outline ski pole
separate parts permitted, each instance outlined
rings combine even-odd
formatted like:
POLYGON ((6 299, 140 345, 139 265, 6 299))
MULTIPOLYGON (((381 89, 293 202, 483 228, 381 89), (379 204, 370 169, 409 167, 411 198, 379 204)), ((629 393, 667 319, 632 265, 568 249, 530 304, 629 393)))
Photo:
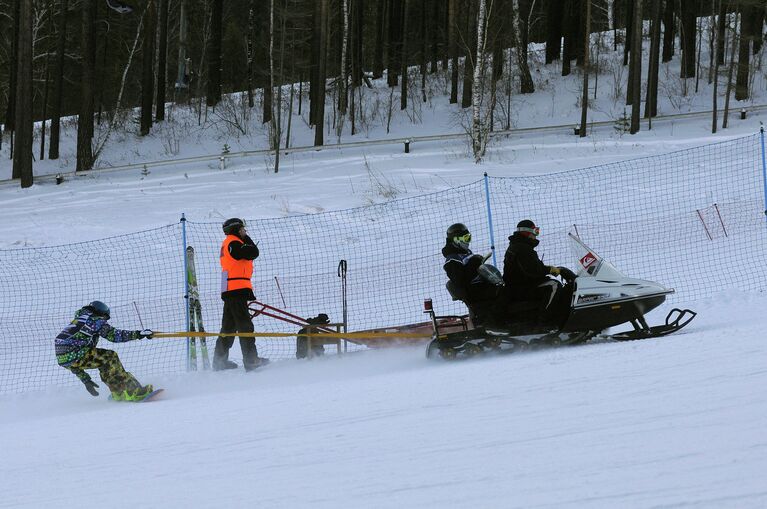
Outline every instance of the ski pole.
POLYGON ((137 314, 140 325, 142 329, 145 329, 139 310, 135 301, 133 301, 133 304, 137 314))

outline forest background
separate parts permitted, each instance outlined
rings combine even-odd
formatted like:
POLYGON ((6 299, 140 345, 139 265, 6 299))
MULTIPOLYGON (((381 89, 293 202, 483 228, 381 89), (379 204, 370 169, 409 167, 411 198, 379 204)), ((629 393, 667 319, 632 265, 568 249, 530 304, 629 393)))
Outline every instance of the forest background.
POLYGON ((347 128, 354 137, 366 121, 362 87, 372 88, 383 77, 392 91, 382 113, 390 120, 395 107, 404 110, 415 101, 427 102, 427 81, 431 76, 443 79, 451 102, 466 111, 462 123, 470 137, 474 159, 481 162, 491 130, 512 128, 511 95, 535 93, 530 48, 541 48, 546 65, 560 61, 562 77, 577 73, 582 79, 580 136, 586 136, 589 108, 590 80, 602 75, 600 50, 622 51, 627 77, 625 90, 618 90, 630 113, 623 117, 628 133, 640 130, 639 118, 656 116, 661 64, 677 58, 685 94, 702 79, 714 84, 712 131, 716 132, 720 81, 727 108, 731 94, 737 100, 747 100, 764 41, 765 3, 761 0, 403 0, 153 0, 126 2, 115 0, 0 0, 0 144, 9 143, 14 173, 24 188, 33 184, 33 161, 60 157, 62 119, 72 118, 77 123, 76 171, 92 170, 114 131, 132 129, 144 137, 177 106, 192 109, 200 125, 214 115, 236 132, 256 114, 268 128, 269 147, 275 150, 274 170, 279 168, 279 149, 289 144, 292 114, 306 112, 318 147, 347 128), (709 62, 701 64, 701 49, 706 43, 709 62), (642 57, 644 40, 649 39, 649 56, 642 57))

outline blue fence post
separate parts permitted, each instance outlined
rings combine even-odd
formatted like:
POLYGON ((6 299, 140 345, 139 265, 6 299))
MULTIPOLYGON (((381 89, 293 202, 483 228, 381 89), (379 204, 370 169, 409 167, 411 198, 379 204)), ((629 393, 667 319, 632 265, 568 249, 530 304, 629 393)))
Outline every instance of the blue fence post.
MULTIPOLYGON (((181 217, 182 233, 182 253, 184 270, 183 285, 183 294, 185 302, 185 315, 186 331, 190 331, 190 319, 189 306, 190 308, 188 289, 188 284, 187 280, 188 276, 188 271, 186 250, 187 246, 186 223, 185 215, 183 212, 181 217)), ((187 371, 191 371, 191 351, 194 346, 192 342, 195 338, 188 338, 186 345, 186 349, 187 371)))
POLYGON ((760 122, 761 126, 760 129, 761 145, 762 159, 763 181, 764 188, 765 206, 765 210, 764 210, 766 221, 767 219, 767 156, 765 152, 765 138, 764 125, 760 122))
POLYGON ((490 236, 492 257, 493 259, 493 265, 497 267, 496 252, 494 238, 494 232, 492 218, 492 213, 490 200, 489 181, 487 173, 485 171, 484 175, 484 179, 486 200, 487 211, 488 217, 488 223, 490 236))

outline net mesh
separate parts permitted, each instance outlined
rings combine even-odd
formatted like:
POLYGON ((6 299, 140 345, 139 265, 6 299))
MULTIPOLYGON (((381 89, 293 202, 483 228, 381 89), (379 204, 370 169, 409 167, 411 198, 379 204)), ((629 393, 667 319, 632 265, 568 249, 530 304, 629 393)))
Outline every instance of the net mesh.
MULTIPOLYGON (((629 276, 658 281, 677 290, 671 304, 690 302, 733 287, 746 291, 764 291, 765 271, 760 256, 767 246, 759 136, 748 137, 652 157, 541 176, 488 179, 498 265, 518 221, 528 217, 541 227, 539 253, 547 264, 575 267, 565 233, 572 232, 629 276)), ((462 221, 472 230, 472 248, 478 253, 488 253, 491 245, 484 181, 480 181, 457 188, 360 208, 317 214, 247 221, 249 233, 259 244, 261 255, 254 263, 254 291, 259 300, 305 318, 325 312, 334 323, 342 320, 342 283, 338 268, 340 260, 348 260, 348 329, 352 331, 422 322, 422 299, 431 297, 439 314, 464 314, 463 304, 452 301, 446 291, 441 250, 447 225, 462 221)), ((223 239, 220 223, 188 222, 97 241, 43 248, 0 250, 0 393, 25 391, 79 382, 72 374, 56 365, 52 341, 80 306, 98 298, 112 307, 111 325, 121 328, 186 331, 184 227, 187 245, 194 246, 196 271, 205 329, 216 332, 221 323, 219 248, 223 239)), ((99 346, 117 350, 126 368, 146 384, 153 375, 187 370, 187 347, 184 338, 113 344, 102 339, 99 346)), ((295 339, 258 339, 259 355, 275 359, 295 356, 295 339)), ((256 331, 297 332, 298 326, 261 315, 253 319, 256 331)), ((234 346, 231 357, 238 361, 239 347, 234 346)), ((211 355, 216 340, 207 341, 211 355)))

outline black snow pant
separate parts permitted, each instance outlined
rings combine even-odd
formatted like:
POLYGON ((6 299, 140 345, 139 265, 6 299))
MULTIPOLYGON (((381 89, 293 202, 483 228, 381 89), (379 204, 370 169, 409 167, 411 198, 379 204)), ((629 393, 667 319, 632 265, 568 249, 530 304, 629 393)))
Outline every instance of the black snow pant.
MULTIPOLYGON (((224 303, 221 332, 215 347, 214 366, 224 364, 228 359, 229 350, 233 346, 235 333, 239 332, 250 333, 254 331, 248 308, 248 298, 244 295, 227 295, 223 297, 224 303)), ((259 362, 255 338, 251 337, 240 337, 240 342, 243 358, 243 365, 246 370, 257 367, 259 362)))

